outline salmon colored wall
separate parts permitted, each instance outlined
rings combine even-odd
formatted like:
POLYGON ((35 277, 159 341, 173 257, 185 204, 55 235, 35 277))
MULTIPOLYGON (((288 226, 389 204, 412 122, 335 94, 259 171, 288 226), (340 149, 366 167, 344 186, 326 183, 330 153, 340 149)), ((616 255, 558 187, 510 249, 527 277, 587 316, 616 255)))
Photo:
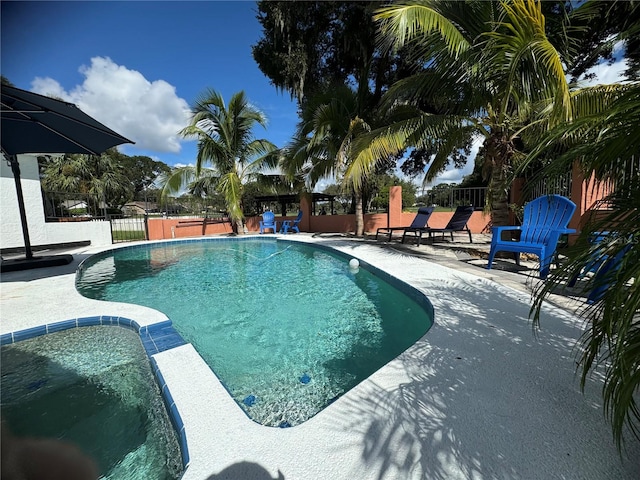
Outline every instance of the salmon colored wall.
MULTIPOLYGON (((319 215, 308 217, 308 221, 309 229, 300 231, 330 233, 351 233, 355 232, 355 215, 348 215, 319 215)), ((490 217, 481 211, 475 211, 467 224, 473 233, 487 233, 490 217)), ((387 213, 380 213, 376 214, 364 214, 365 232, 375 233, 378 228, 387 227, 387 213)), ((434 212, 429 219, 429 226, 436 228, 441 228, 445 226, 453 214, 453 212, 434 212)), ((398 219, 393 222, 393 226, 406 226, 411 224, 416 213, 408 212, 401 212, 398 219)), ((281 220, 288 219, 293 220, 296 216, 276 217, 279 226, 281 220)), ((256 228, 248 228, 251 232, 259 231, 258 222, 255 222, 256 228)), ((249 224, 251 219, 247 219, 247 227, 249 224)))
MULTIPOLYGON (((343 233, 355 233, 355 215, 310 215, 311 207, 311 200, 302 194, 300 205, 303 212, 303 217, 299 225, 300 232, 343 233)), ((401 187, 391 187, 389 213, 365 214, 364 223, 365 232, 374 233, 380 228, 390 226, 409 226, 417 213, 407 212, 402 212, 401 205, 401 187)), ((202 236, 202 225, 188 226, 179 226, 180 219, 151 219, 149 223, 149 235, 151 240, 202 236)), ((468 225, 472 233, 487 233, 490 218, 481 211, 476 211, 471 215, 468 225)), ((434 212, 429 219, 429 226, 436 228, 444 228, 454 212, 434 212)), ((205 235, 232 233, 231 225, 228 223, 207 225, 205 235)), ((245 222, 248 231, 254 233, 259 232, 259 223, 262 216, 246 217, 245 222)), ((283 220, 295 220, 297 215, 281 217, 276 216, 278 228, 283 220)))
MULTIPOLYGON (((202 224, 198 225, 190 225, 193 222, 182 219, 148 219, 149 240, 153 240, 191 237, 203 235, 202 224)), ((219 234, 232 232, 231 224, 227 222, 223 223, 207 224, 204 235, 208 235, 219 234)), ((194 223, 203 219, 193 219, 194 223)))
POLYGON ((577 230, 577 234, 569 235, 569 243, 573 244, 575 240, 586 223, 604 213, 604 210, 596 210, 597 202, 607 196, 610 192, 610 186, 605 183, 598 183, 592 176, 589 180, 585 179, 578 162, 575 162, 572 170, 572 184, 571 199, 576 205, 576 211, 568 226, 577 230))
MULTIPOLYGON (((474 211, 471 216, 467 224, 472 233, 490 233, 490 215, 486 215, 483 211, 474 211)), ((451 218, 454 212, 433 212, 429 219, 428 225, 433 228, 444 228, 451 218)), ((412 213, 403 213, 403 221, 402 225, 410 225, 415 215, 412 213)))

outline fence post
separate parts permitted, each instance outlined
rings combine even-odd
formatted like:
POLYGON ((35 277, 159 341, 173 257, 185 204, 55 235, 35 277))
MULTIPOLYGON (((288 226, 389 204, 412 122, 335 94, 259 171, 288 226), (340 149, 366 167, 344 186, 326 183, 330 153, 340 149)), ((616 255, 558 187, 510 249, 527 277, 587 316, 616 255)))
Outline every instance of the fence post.
POLYGON ((312 227, 311 223, 312 203, 312 194, 304 192, 300 194, 300 209, 303 213, 303 216, 299 225, 300 230, 304 232, 310 232, 312 227))
POLYGON ((389 190, 389 199, 387 219, 387 227, 399 226, 403 224, 401 223, 402 215, 402 186, 391 186, 389 190))

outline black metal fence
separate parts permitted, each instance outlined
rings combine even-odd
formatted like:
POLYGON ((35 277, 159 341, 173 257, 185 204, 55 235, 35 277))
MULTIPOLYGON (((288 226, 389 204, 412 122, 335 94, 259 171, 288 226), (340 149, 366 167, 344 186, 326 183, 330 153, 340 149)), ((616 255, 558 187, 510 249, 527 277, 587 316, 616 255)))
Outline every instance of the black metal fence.
POLYGON ((97 201, 94 196, 86 194, 63 192, 44 191, 43 189, 42 194, 46 222, 53 222, 64 221, 71 218, 82 219, 80 218, 101 219, 105 219, 108 213, 106 207, 103 202, 97 201))
POLYGON ((147 213, 139 213, 134 209, 116 209, 108 208, 104 202, 98 201, 93 195, 67 192, 55 192, 42 190, 42 196, 46 222, 64 222, 92 220, 109 220, 111 227, 112 243, 143 240, 148 239, 147 213))
POLYGON ((555 194, 564 196, 571 199, 572 182, 573 172, 569 171, 561 176, 540 179, 529 188, 525 188, 526 198, 529 199, 534 199, 542 196, 555 194))
POLYGON ((447 188, 440 188, 428 190, 423 194, 423 202, 427 205, 434 205, 442 208, 454 210, 458 206, 472 205, 475 210, 483 210, 486 203, 487 187, 471 187, 463 188, 451 186, 447 188))
POLYGON ((138 214, 123 216, 120 218, 110 218, 112 239, 112 243, 146 240, 149 238, 148 231, 148 215, 141 215, 138 214))

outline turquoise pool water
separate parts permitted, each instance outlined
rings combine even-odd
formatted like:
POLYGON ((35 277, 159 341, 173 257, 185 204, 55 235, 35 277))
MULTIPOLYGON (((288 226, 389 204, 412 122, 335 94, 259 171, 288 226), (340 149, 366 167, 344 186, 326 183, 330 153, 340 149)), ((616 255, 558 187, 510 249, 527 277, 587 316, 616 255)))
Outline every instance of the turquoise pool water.
POLYGON ((32 437, 58 439, 73 443, 97 462, 102 480, 144 480, 148 479, 167 480, 179 478, 183 466, 176 434, 169 419, 147 357, 136 332, 120 327, 100 326, 76 328, 49 334, 3 346, 1 350, 2 375, 1 379, 2 419, 16 437, 32 437))
POLYGON ((425 307, 363 267, 353 271, 348 264, 349 259, 319 248, 283 241, 257 239, 158 244, 115 251, 87 263, 77 280, 78 291, 90 298, 139 304, 162 311, 172 320, 175 328, 202 356, 238 403, 252 419, 264 425, 287 427, 303 422, 394 358, 422 337, 433 323, 425 307))

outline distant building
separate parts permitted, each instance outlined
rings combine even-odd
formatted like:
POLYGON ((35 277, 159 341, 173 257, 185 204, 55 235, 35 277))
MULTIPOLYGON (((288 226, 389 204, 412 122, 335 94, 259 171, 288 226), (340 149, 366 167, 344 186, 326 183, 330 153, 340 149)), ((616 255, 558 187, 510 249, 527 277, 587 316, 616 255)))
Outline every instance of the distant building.
POLYGON ((136 201, 134 202, 130 202, 126 204, 122 207, 122 210, 125 215, 142 215, 152 213, 159 213, 158 204, 153 202, 136 201))

